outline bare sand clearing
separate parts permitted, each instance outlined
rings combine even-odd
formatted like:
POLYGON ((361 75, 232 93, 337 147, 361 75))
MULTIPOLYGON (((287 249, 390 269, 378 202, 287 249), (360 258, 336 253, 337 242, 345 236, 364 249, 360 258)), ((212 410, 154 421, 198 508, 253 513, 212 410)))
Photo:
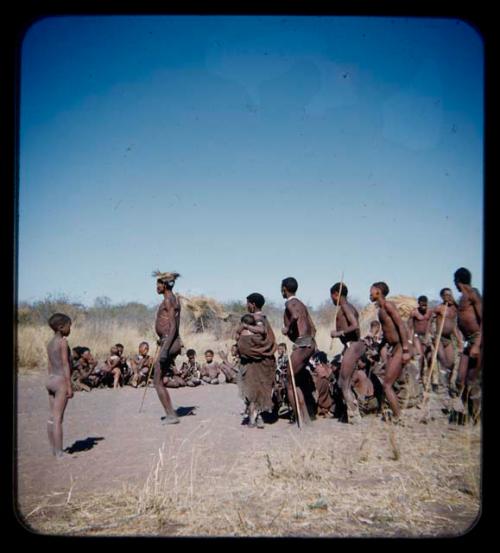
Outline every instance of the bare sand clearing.
POLYGON ((66 460, 56 461, 50 453, 46 433, 48 402, 43 372, 20 373, 17 394, 17 487, 18 515, 30 530, 46 534, 83 535, 246 536, 443 536, 463 534, 473 525, 480 511, 480 427, 449 425, 436 396, 431 399, 431 419, 426 425, 419 422, 422 413, 416 409, 405 410, 406 427, 392 427, 375 417, 365 417, 359 426, 344 425, 333 419, 320 419, 301 431, 283 418, 261 430, 241 425, 242 402, 234 384, 210 385, 169 391, 181 415, 194 407, 196 415, 183 415, 179 425, 161 426, 162 411, 154 389, 148 388, 142 413, 138 412, 144 389, 97 389, 89 393, 77 391, 67 406, 64 424, 64 446, 73 451, 66 460))

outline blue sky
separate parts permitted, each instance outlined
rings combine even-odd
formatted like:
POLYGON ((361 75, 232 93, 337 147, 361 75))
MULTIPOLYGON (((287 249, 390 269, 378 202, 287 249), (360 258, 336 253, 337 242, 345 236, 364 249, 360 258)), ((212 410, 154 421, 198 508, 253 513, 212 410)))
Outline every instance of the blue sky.
POLYGON ((223 301, 243 298, 257 290, 270 300, 281 302, 280 283, 285 276, 297 277, 300 297, 315 306, 323 302, 343 271, 351 296, 365 304, 371 283, 384 279, 393 293, 436 297, 443 286, 453 286, 452 274, 460 265, 471 269, 475 286, 483 288, 483 45, 480 35, 464 22, 456 19, 268 16, 78 16, 42 19, 29 29, 23 42, 20 104, 18 294, 21 302, 62 294, 90 306, 97 296, 108 296, 114 302, 138 301, 151 304, 158 301, 151 272, 156 268, 181 272, 176 290, 185 294, 205 294, 223 301))

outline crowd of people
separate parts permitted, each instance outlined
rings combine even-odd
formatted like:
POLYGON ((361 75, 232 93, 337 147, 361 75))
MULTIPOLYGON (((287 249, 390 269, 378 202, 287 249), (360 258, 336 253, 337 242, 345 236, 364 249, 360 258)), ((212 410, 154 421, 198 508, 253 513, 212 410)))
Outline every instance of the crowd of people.
MULTIPOLYGON (((124 353, 124 346, 118 343, 111 347, 109 356, 100 363, 92 354, 90 348, 81 346, 72 347, 71 362, 71 381, 73 391, 89 391, 94 388, 111 388, 118 389, 124 386, 130 386, 136 388, 146 386, 149 382, 153 382, 152 378, 154 370, 154 358, 150 353, 150 347, 148 342, 144 341, 139 344, 137 353, 129 358, 124 353)), ((188 349, 185 354, 185 361, 179 366, 173 363, 162 377, 163 385, 169 388, 192 387, 208 384, 236 383, 237 369, 237 345, 232 345, 230 355, 223 351, 219 351, 220 362, 215 361, 215 352, 211 349, 207 349, 204 353, 205 362, 199 363, 196 359, 196 350, 188 349)))
POLYGON ((308 424, 317 417, 332 417, 354 425, 364 416, 377 413, 393 424, 403 424, 402 409, 417 405, 431 393, 444 388, 447 401, 443 408, 453 422, 477 421, 480 414, 482 347, 482 299, 477 289, 472 287, 470 270, 459 268, 454 275, 454 282, 461 295, 458 303, 448 287, 440 291, 442 303, 430 309, 427 297, 421 295, 407 322, 403 320, 395 304, 387 299, 389 288, 385 282, 376 282, 369 288, 369 297, 378 309, 378 319, 371 321, 369 333, 362 338, 358 312, 348 299, 348 288, 345 282, 339 282, 330 287, 330 296, 335 310, 331 340, 339 339, 344 349, 329 360, 326 352, 319 350, 315 341, 316 328, 305 304, 296 297, 298 283, 294 277, 283 278, 280 289, 285 302, 282 333, 293 344, 290 352, 285 342, 277 343, 273 329, 262 309, 266 300, 259 292, 246 296, 247 312, 241 319, 230 354, 220 351, 220 362, 214 360, 214 350, 204 351, 205 363, 198 363, 194 349, 187 349, 186 358, 179 367, 175 361, 184 348, 180 335, 180 302, 172 290, 179 274, 155 272, 157 293, 165 297, 157 310, 155 329, 159 337, 157 355, 151 357, 148 342, 140 342, 137 354, 127 359, 122 344, 115 344, 104 362, 98 364, 87 347, 75 347, 71 353, 66 339, 70 332, 71 319, 62 313, 54 314, 48 322, 55 334, 48 346, 49 370, 48 389, 52 416, 49 422, 49 438, 56 456, 62 456, 62 415, 74 389, 89 390, 93 387, 130 385, 138 388, 152 381, 165 414, 161 419, 163 424, 177 424, 179 420, 167 389, 206 384, 236 383, 244 403, 243 422, 250 428, 263 428, 272 417, 285 416, 300 425, 308 424))

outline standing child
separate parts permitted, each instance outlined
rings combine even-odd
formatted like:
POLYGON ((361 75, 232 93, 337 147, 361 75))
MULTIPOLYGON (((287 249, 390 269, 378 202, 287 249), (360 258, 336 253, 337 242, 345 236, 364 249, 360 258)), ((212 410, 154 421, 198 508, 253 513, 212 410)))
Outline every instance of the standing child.
POLYGON ((47 345, 48 363, 48 378, 46 382, 46 387, 49 395, 50 415, 47 426, 49 443, 56 458, 62 458, 66 455, 62 449, 63 437, 62 422, 68 399, 73 397, 71 382, 70 351, 66 337, 70 334, 72 321, 66 314, 56 313, 50 317, 48 324, 54 332, 54 336, 47 345))

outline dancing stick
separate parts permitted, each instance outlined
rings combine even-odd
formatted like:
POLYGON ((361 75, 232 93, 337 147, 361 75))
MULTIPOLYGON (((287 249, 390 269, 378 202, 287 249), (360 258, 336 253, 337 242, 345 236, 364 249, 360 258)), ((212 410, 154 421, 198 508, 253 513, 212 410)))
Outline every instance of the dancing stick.
POLYGON ((300 409, 296 387, 294 375, 293 368, 291 360, 291 355, 289 355, 287 350, 287 357, 291 375, 291 379, 293 394, 294 399, 296 408, 297 416, 297 424, 299 428, 300 430, 302 426, 300 411, 300 409))
POLYGON ((157 343, 157 345, 154 358, 152 363, 148 372, 146 383, 145 385, 145 389, 140 407, 139 409, 139 413, 141 412, 145 398, 145 396, 147 391, 151 373, 156 362, 160 349, 159 345, 157 343))

